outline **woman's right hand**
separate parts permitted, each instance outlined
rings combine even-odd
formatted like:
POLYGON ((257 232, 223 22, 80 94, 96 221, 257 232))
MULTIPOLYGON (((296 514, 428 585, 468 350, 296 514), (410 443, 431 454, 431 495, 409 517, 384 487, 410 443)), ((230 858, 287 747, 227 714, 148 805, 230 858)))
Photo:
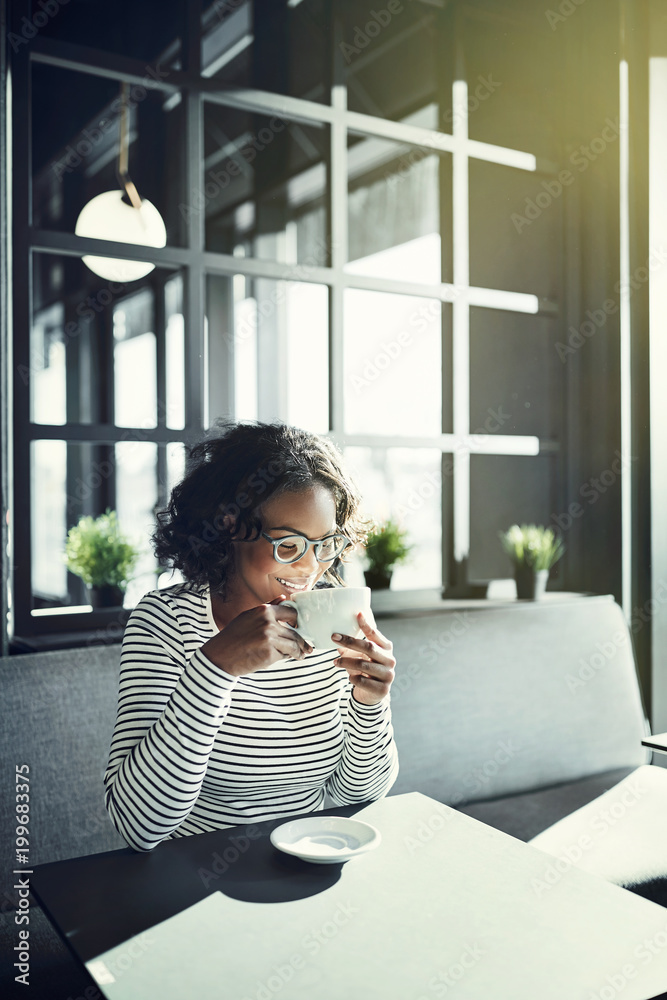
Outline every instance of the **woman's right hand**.
POLYGON ((293 608, 280 605, 287 598, 283 595, 273 601, 242 612, 234 618, 215 636, 206 642, 201 648, 208 659, 233 676, 240 676, 254 672, 287 657, 301 659, 313 649, 302 637, 284 624, 296 626, 297 614, 293 608))

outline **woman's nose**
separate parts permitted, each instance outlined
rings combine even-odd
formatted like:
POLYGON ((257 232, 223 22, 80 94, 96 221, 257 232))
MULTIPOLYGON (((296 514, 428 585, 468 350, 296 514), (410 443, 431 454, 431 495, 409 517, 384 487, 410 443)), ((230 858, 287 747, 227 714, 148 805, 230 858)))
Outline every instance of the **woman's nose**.
POLYGON ((310 575, 318 571, 321 566, 315 557, 314 548, 313 546, 309 546, 307 550, 299 559, 295 561, 294 565, 303 571, 305 575, 310 575))

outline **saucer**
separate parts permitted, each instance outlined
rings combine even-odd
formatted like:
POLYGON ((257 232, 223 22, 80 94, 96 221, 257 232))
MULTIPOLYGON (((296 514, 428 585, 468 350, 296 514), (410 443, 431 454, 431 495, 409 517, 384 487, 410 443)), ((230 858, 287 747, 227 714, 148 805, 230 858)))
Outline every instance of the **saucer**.
POLYGON ((381 836, 378 830, 369 824, 355 819, 340 817, 320 817, 314 816, 288 822, 274 829, 270 836, 271 843, 280 850, 312 863, 329 864, 342 863, 376 848, 381 843, 381 836))

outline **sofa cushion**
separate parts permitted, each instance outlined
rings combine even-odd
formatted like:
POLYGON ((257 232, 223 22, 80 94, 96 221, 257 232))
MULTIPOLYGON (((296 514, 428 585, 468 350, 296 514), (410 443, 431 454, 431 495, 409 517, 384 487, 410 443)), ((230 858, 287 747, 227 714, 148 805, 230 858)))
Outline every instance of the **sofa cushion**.
POLYGON ((528 841, 542 831, 577 809, 591 801, 629 775, 635 772, 635 767, 610 770, 576 781, 500 798, 476 802, 456 807, 462 812, 518 839, 528 841))
POLYGON ((630 637, 622 611, 612 598, 593 597, 559 601, 529 602, 501 607, 407 615, 380 622, 381 629, 393 641, 398 670, 392 689, 392 714, 400 765, 394 793, 417 790, 451 805, 510 795, 574 781, 613 769, 636 767, 650 759, 640 742, 648 730, 640 698, 630 637))
POLYGON ((623 886, 635 888, 639 893, 667 904, 667 769, 645 764, 610 789, 531 839, 530 844, 561 860, 561 866, 574 865, 623 886))

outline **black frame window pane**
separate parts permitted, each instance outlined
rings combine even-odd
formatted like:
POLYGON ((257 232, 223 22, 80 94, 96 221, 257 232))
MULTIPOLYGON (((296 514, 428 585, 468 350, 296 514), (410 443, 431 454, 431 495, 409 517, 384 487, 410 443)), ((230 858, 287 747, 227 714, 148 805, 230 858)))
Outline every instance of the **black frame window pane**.
POLYGON ((210 376, 208 389, 210 424, 218 417, 232 414, 236 420, 284 421, 317 433, 326 433, 329 428, 329 288, 318 283, 252 278, 238 274, 232 277, 209 275, 207 281, 207 313, 206 322, 210 376))
POLYGON ((297 3, 277 3, 273 0, 216 0, 211 4, 205 4, 202 20, 201 59, 203 75, 225 85, 247 87, 329 104, 330 88, 330 51, 332 35, 328 20, 329 6, 326 0, 301 0, 297 3))
POLYGON ((72 600, 70 596, 68 573, 63 557, 65 540, 68 527, 68 506, 77 505, 77 492, 83 504, 83 489, 87 488, 79 475, 76 479, 72 493, 68 492, 67 461, 67 444, 63 441, 40 440, 32 442, 30 459, 32 504, 31 509, 31 569, 33 600, 33 607, 38 608, 65 606, 71 603, 85 603, 85 597, 80 587, 76 587, 77 592, 72 600))
MULTIPOLYGON (((443 499, 441 464, 441 451, 431 448, 379 448, 349 446, 344 449, 345 458, 364 499, 364 510, 379 521, 392 517, 407 531, 407 542, 413 546, 407 561, 396 566, 391 585, 397 590, 439 587, 442 582, 442 531, 441 510, 443 499)), ((346 583, 363 586, 362 564, 364 557, 356 557, 346 572, 346 583)))
MULTIPOLYGON (((348 93, 348 107, 353 111, 393 120, 401 120, 416 110, 436 102, 441 82, 443 54, 434 29, 439 19, 438 12, 430 5, 391 0, 372 8, 363 0, 346 3, 341 13, 342 25, 342 39, 340 46, 348 93)), ((451 125, 444 118, 440 130, 451 132, 451 125)))
POLYGON ((125 602, 128 607, 134 606, 146 592, 155 588, 157 580, 157 568, 151 547, 150 540, 154 527, 156 509, 158 505, 158 446, 149 442, 129 439, 115 445, 114 451, 116 500, 115 504, 121 526, 139 549, 139 558, 132 579, 128 585, 125 602))
POLYGON ((554 182, 554 178, 534 172, 471 159, 469 163, 470 282, 473 286, 525 293, 554 300, 558 298, 561 273, 562 251, 562 221, 563 199, 549 197, 543 185, 547 182, 554 182), (545 205, 530 220, 525 214, 526 200, 545 205))
POLYGON ((490 20, 472 16, 472 9, 462 8, 462 47, 465 53, 465 73, 468 90, 468 132, 470 139, 528 152, 551 161, 559 162, 563 112, 562 81, 567 58, 565 34, 545 29, 545 10, 536 6, 523 4, 520 16, 511 17, 507 11, 498 10, 490 20), (537 86, 526 86, 527 80, 540 81, 537 86))
POLYGON ((437 437, 441 433, 442 415, 441 304, 439 300, 346 288, 344 299, 344 363, 345 367, 344 396, 345 432, 349 434, 367 434, 427 437, 437 437))
POLYGON ((556 349, 560 334, 558 322, 555 318, 472 307, 470 311, 470 426, 474 434, 533 435, 544 440, 559 440, 562 432, 561 424, 564 393, 565 370, 556 349))
POLYGON ((30 420, 35 423, 65 425, 67 418, 67 358, 64 313, 64 302, 55 301, 35 311, 30 334, 30 363, 27 370, 18 370, 23 382, 30 382, 30 420))
POLYGON ((86 0, 56 0, 56 4, 20 3, 8 5, 15 8, 16 23, 12 28, 18 36, 27 41, 38 33, 41 38, 72 44, 107 53, 155 63, 159 60, 167 66, 180 57, 181 36, 186 0, 172 0, 167 4, 138 3, 134 0, 95 0, 94 4, 86 0), (22 11, 27 7, 29 16, 28 27, 20 20, 22 11))
POLYGON ((112 383, 108 368, 111 337, 112 311, 127 285, 105 282, 84 265, 80 259, 54 254, 34 253, 33 258, 33 320, 30 336, 30 363, 28 372, 21 372, 23 384, 29 386, 31 419, 37 423, 62 425, 66 423, 100 424, 110 420, 112 383))
MULTIPOLYGON (((186 472, 187 452, 186 445, 182 442, 171 442, 164 445, 160 445, 158 449, 158 509, 162 509, 167 505, 173 489, 184 477, 186 472)), ((170 567, 156 565, 154 569, 157 576, 157 587, 162 588, 184 582, 181 572, 170 567)))
POLYGON ((258 115, 207 103, 205 107, 205 155, 202 187, 184 213, 205 213, 206 250, 309 266, 326 266, 329 260, 326 200, 329 127, 290 122, 279 115, 258 115))
MULTIPOLYGON (((185 202, 183 190, 183 102, 178 96, 130 82, 125 93, 118 81, 37 63, 32 66, 32 114, 33 222, 36 227, 74 233, 81 211, 95 198, 108 191, 121 192, 118 173, 123 111, 127 115, 128 171, 141 199, 151 202, 165 225, 167 245, 184 245, 185 217, 179 209, 185 202)), ((134 241, 110 218, 109 233, 119 229, 116 239, 134 241)), ((100 238, 105 238, 101 221, 100 238)), ((125 195, 127 210, 131 207, 125 195)))
POLYGON ((120 427, 130 427, 153 428, 157 426, 158 401, 157 396, 157 340, 155 332, 153 295, 151 289, 145 288, 132 295, 125 297, 113 306, 114 372, 114 424, 120 427))
POLYGON ((164 299, 165 319, 164 326, 165 348, 165 393, 164 408, 160 399, 158 402, 160 411, 164 410, 166 426, 171 429, 183 429, 185 424, 185 333, 183 295, 183 276, 179 273, 169 278, 164 285, 164 299))
POLYGON ((373 136, 350 135, 348 142, 348 263, 345 270, 350 273, 392 279, 435 284, 451 280, 451 266, 447 234, 445 238, 445 253, 441 245, 441 201, 444 201, 446 234, 451 228, 451 187, 449 180, 451 166, 448 154, 441 157, 427 150, 373 136))
POLYGON ((552 515, 557 511, 556 488, 558 458, 552 455, 522 456, 472 454, 470 458, 470 484, 471 488, 469 578, 481 580, 510 578, 513 574, 512 566, 500 542, 498 532, 505 531, 514 523, 529 523, 553 527, 552 515))
POLYGON ((115 505, 115 465, 112 446, 87 441, 78 443, 43 439, 33 441, 30 448, 31 520, 31 550, 32 608, 38 610, 46 608, 79 607, 88 604, 88 594, 82 580, 65 568, 64 555, 67 532, 84 516, 97 516, 115 505))
POLYGON ((164 484, 164 496, 165 502, 170 497, 172 489, 184 478, 186 470, 186 450, 185 445, 181 442, 173 442, 166 445, 166 470, 163 482, 164 484))
POLYGON ((183 282, 181 273, 157 267, 137 282, 115 282, 100 278, 78 258, 37 252, 33 256, 33 322, 31 327, 29 365, 18 368, 21 381, 29 389, 31 421, 40 424, 114 424, 121 427, 152 428, 165 425, 176 430, 184 428, 184 367, 183 282))
POLYGON ((59 440, 36 440, 32 442, 30 454, 32 505, 31 530, 32 574, 32 607, 37 610, 72 607, 81 608, 88 604, 88 592, 81 579, 67 570, 64 555, 67 532, 83 516, 97 517, 108 508, 117 510, 121 529, 140 550, 140 558, 127 590, 125 604, 131 608, 147 590, 155 586, 156 568, 149 541, 158 500, 157 463, 157 445, 128 435, 128 439, 113 446, 90 442, 67 442, 59 440))

